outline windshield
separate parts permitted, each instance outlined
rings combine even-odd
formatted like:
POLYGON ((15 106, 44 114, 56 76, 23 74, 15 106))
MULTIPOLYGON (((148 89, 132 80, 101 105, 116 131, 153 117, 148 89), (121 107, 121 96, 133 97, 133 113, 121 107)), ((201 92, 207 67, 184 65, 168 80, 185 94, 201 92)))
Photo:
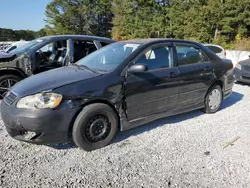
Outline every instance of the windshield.
POLYGON ((134 51, 141 45, 136 43, 131 43, 117 42, 100 49, 94 52, 82 59, 77 62, 76 64, 82 66, 86 66, 91 69, 94 70, 101 72, 109 72, 116 68, 119 65, 134 51))
POLYGON ((22 54, 29 51, 30 50, 41 43, 42 42, 44 41, 40 39, 36 39, 34 40, 33 40, 29 42, 28 43, 16 48, 16 49, 13 50, 8 53, 12 54, 22 54))

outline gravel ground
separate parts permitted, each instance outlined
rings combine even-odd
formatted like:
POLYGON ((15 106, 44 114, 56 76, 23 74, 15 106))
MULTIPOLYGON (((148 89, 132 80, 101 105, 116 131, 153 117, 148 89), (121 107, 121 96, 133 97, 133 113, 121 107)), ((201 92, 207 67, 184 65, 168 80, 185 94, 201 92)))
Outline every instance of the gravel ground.
POLYGON ((250 118, 249 114, 250 98, 250 86, 235 85, 233 94, 227 99, 223 103, 221 110, 217 113, 212 115, 204 114, 199 111, 192 112, 160 120, 135 129, 120 133, 114 143, 107 147, 91 152, 86 152, 74 147, 70 145, 65 145, 54 147, 33 145, 17 141, 8 136, 1 120, 0 121, 0 187, 193 187, 217 187, 221 188, 238 187, 250 187, 250 118), (233 145, 226 147, 227 143, 235 141, 233 145))

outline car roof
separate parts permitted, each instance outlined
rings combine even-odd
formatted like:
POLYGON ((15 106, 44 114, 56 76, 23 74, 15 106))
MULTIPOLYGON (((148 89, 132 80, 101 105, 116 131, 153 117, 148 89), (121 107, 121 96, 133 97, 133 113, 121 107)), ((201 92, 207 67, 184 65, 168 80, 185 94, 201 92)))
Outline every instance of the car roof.
POLYGON ((92 40, 96 40, 106 42, 116 42, 116 41, 109 38, 96 36, 84 35, 54 35, 52 36, 47 36, 38 38, 38 39, 45 40, 58 40, 58 39, 60 40, 72 38, 73 39, 77 39, 92 40))
POLYGON ((165 42, 172 42, 187 43, 191 43, 200 44, 198 43, 193 41, 185 40, 178 39, 166 38, 148 38, 146 39, 135 39, 123 41, 119 41, 122 42, 134 43, 143 44, 148 44, 152 43, 165 42))

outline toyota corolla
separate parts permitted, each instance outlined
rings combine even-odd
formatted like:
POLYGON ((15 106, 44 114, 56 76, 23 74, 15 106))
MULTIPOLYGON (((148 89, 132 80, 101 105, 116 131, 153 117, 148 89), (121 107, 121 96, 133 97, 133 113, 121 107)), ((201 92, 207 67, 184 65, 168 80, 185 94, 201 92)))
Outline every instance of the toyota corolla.
POLYGON ((161 118, 194 110, 201 109, 207 113, 214 113, 218 111, 223 100, 231 94, 234 82, 232 62, 220 59, 217 55, 202 45, 191 41, 163 39, 145 39, 141 40, 133 40, 114 43, 96 51, 72 65, 49 71, 30 77, 18 83, 5 97, 1 105, 1 112, 3 121, 10 136, 19 140, 39 144, 60 143, 72 141, 81 148, 88 151, 106 146, 114 139, 117 133, 149 122, 161 118))

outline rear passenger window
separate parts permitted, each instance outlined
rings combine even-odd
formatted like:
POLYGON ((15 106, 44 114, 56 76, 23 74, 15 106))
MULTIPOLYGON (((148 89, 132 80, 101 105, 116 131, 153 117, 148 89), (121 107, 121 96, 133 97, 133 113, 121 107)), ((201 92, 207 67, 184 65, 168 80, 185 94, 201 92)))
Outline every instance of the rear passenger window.
POLYGON ((209 49, 215 53, 222 53, 223 50, 222 49, 215 46, 207 46, 209 49))
POLYGON ((178 60, 179 66, 187 65, 192 64, 201 63, 208 60, 205 54, 198 48, 191 46, 186 46, 177 45, 176 48, 178 60))
POLYGON ((152 70, 164 68, 170 67, 170 66, 172 63, 171 52, 169 48, 164 46, 165 47, 160 47, 154 48, 150 50, 149 50, 140 56, 140 58, 134 63, 139 64, 144 64, 148 66, 148 70, 152 70))

